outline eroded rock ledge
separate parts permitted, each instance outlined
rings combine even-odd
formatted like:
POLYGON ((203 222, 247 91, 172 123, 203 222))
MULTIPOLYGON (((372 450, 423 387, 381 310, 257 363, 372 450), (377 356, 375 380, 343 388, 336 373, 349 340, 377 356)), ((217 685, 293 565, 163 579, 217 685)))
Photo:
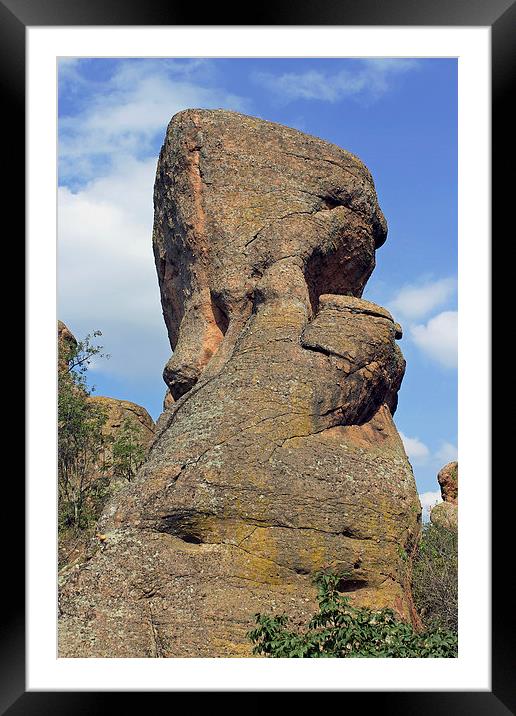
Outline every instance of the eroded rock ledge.
POLYGON ((154 248, 165 320, 174 352, 163 373, 172 397, 157 425, 157 435, 140 475, 108 505, 100 524, 107 538, 102 547, 93 544, 90 557, 61 588, 60 656, 251 656, 251 648, 245 636, 257 611, 285 611, 303 620, 314 608, 313 572, 329 567, 342 574, 341 587, 359 604, 396 609, 404 618, 411 619, 411 598, 404 582, 405 566, 401 555, 409 554, 419 532, 420 508, 411 468, 392 419, 405 364, 397 343, 402 331, 386 310, 360 298, 375 264, 375 249, 385 241, 387 231, 369 171, 356 157, 335 146, 280 125, 226 111, 188 110, 172 118, 159 159, 155 188, 154 248))

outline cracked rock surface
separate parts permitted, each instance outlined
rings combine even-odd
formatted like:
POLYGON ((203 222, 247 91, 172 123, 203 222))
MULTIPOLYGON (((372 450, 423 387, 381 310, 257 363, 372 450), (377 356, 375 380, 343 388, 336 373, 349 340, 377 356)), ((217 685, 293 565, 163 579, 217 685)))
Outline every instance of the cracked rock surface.
POLYGON ((401 555, 410 554, 420 526, 420 507, 412 471, 392 419, 405 364, 396 342, 402 332, 387 310, 360 298, 387 230, 369 171, 358 158, 329 143, 276 124, 222 110, 188 110, 172 117, 159 159, 154 193, 155 215, 153 242, 164 316, 173 352, 163 374, 170 392, 148 458, 137 479, 111 501, 101 519, 100 530, 107 536, 102 545, 92 544, 87 561, 62 577, 60 599, 60 656, 112 657, 252 656, 246 636, 257 612, 287 612, 302 623, 314 610, 313 572, 328 567, 342 574, 341 587, 356 603, 376 607, 390 606, 406 619, 412 618, 411 597, 404 580, 406 565, 401 555))

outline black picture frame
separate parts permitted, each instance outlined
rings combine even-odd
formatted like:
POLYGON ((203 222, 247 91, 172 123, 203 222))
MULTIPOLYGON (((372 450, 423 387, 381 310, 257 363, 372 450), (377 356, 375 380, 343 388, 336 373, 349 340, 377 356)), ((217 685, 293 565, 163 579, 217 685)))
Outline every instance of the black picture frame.
MULTIPOLYGON (((515 74, 516 4, 511 0, 330 0, 288 2, 277 0, 234 22, 234 11, 219 4, 204 5, 199 15, 205 25, 475 26, 491 27, 492 41, 492 235, 513 235, 509 225, 513 182, 507 181, 504 171, 514 153, 510 84, 515 74)), ((25 31, 27 27, 44 26, 159 25, 192 26, 192 9, 187 5, 160 0, 0 0, 0 76, 1 80, 4 167, 8 167, 10 180, 6 188, 5 211, 15 217, 16 237, 11 240, 22 246, 21 236, 24 232, 25 114, 25 31)), ((494 716, 516 713, 515 644, 511 637, 514 632, 513 594, 508 587, 510 564, 506 545, 512 544, 508 532, 515 504, 508 498, 506 482, 492 484, 492 691, 416 692, 346 692, 342 707, 377 708, 395 714, 487 714, 494 716)), ((9 606, 3 608, 0 648, 1 681, 0 712, 14 716, 33 714, 87 714, 123 709, 120 692, 25 692, 24 538, 18 517, 25 499, 23 480, 10 477, 8 505, 16 505, 13 528, 4 525, 4 534, 11 535, 4 542, 2 570, 5 577, 3 595, 9 606)), ((130 692, 131 708, 148 705, 149 695, 130 692)), ((169 694, 161 691, 152 695, 166 698, 169 694)), ((169 697, 167 708, 175 708, 169 697)))

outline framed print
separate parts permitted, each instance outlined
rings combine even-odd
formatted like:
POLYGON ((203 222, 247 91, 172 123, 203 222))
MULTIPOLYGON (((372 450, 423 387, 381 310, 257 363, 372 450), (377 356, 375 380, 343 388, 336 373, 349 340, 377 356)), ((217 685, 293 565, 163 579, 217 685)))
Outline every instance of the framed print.
POLYGON ((27 396, 26 566, 19 536, 5 553, 12 607, 2 630, 2 714, 99 711, 99 692, 237 691, 342 691, 376 705, 386 697, 398 713, 510 713, 515 707, 507 610, 500 601, 506 502, 491 483, 490 392, 490 235, 506 215, 508 184, 501 178, 509 141, 508 84, 514 69, 512 3, 355 4, 264 8, 261 17, 236 25, 208 11, 205 25, 190 25, 185 13, 158 2, 141 5, 2 0, 1 13, 6 167, 20 169, 26 146, 26 208, 21 209, 23 180, 9 182, 7 205, 27 222, 27 396), (456 573, 443 588, 446 618, 423 598, 428 577, 419 544, 443 518, 458 547, 458 628, 456 573), (457 499, 457 459, 461 466, 461 497, 457 499))

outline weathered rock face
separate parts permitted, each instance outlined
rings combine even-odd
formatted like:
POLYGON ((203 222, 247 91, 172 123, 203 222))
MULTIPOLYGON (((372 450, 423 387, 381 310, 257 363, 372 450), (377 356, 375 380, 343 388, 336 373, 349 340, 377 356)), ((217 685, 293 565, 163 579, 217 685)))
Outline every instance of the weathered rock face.
POLYGON ((458 463, 455 461, 444 466, 438 474, 438 480, 441 490, 441 494, 443 502, 436 505, 431 509, 430 518, 433 524, 449 528, 457 531, 458 525, 458 463))
POLYGON ((316 310, 321 292, 359 296, 374 267, 376 249, 386 238, 386 222, 379 208, 370 173, 357 158, 335 146, 293 130, 234 113, 217 111, 188 111, 175 116, 169 126, 159 162, 154 200, 155 206, 154 249, 165 319, 174 354, 165 371, 165 379, 175 400, 189 389, 217 350, 221 357, 210 366, 215 372, 240 333, 254 303, 260 301, 270 270, 280 262, 282 267, 297 274, 289 276, 287 285, 278 285, 280 296, 287 289, 309 295, 309 312, 316 310))
POLYGON ((443 501, 457 504, 458 498, 458 462, 454 461, 449 463, 442 468, 438 474, 438 480, 440 487, 443 501))
POLYGON ((419 533, 420 507, 412 472, 392 418, 405 363, 395 341, 402 331, 385 309, 359 298, 375 262, 375 250, 386 238, 386 226, 368 170, 356 157, 330 144, 288 128, 225 111, 188 110, 172 118, 160 156, 155 187, 154 247, 165 319, 174 353, 163 374, 173 397, 157 425, 157 436, 138 479, 111 501, 100 521, 105 543, 64 585, 61 594, 60 656, 249 656, 252 649, 245 636, 257 611, 285 611, 302 620, 314 609, 313 572, 328 567, 342 574, 341 587, 359 604, 391 607, 410 619, 411 600, 402 576, 407 572, 400 555, 409 552, 419 533))
POLYGON ((136 438, 139 444, 145 448, 149 448, 155 434, 155 424, 151 417, 145 408, 133 402, 105 396, 89 396, 88 400, 102 408, 106 415, 106 422, 103 428, 104 434, 110 437, 116 438, 126 419, 131 420, 136 430, 136 438))

